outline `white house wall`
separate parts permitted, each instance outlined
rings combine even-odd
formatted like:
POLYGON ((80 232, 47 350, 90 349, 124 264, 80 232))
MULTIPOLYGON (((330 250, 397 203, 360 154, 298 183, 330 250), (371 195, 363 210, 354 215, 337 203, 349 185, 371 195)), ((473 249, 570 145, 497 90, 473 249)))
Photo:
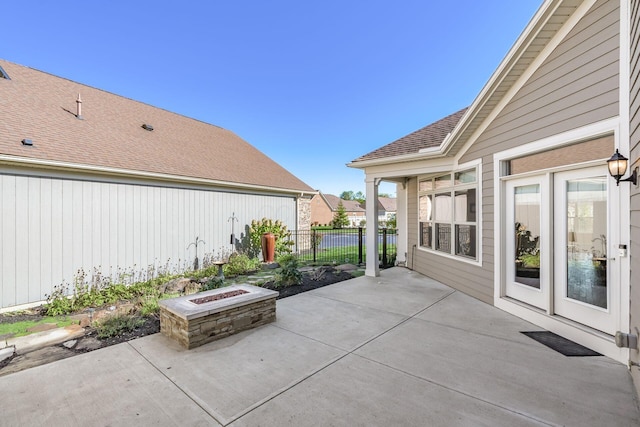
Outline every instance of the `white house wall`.
POLYGON ((296 229, 296 198, 289 196, 247 194, 208 189, 183 188, 119 182, 98 182, 88 180, 0 173, 0 309, 40 301, 52 292, 53 286, 72 282, 82 268, 89 281, 94 270, 117 279, 118 274, 125 272, 143 272, 151 265, 156 271, 166 267, 174 271, 193 265, 195 247, 189 245, 199 238, 198 256, 201 261, 205 253, 219 255, 222 250, 230 250, 231 217, 234 213, 238 220, 235 224, 236 238, 246 234, 245 227, 254 219, 268 218, 281 220, 291 229, 296 229))

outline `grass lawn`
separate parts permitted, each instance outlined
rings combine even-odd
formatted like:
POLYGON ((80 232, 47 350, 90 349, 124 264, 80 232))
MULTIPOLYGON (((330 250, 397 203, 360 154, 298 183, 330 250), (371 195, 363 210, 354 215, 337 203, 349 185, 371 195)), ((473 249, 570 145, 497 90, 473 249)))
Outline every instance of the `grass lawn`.
POLYGON ((47 317, 38 321, 22 321, 14 323, 0 323, 0 335, 13 334, 13 337, 18 337, 28 335, 31 333, 28 329, 40 324, 54 324, 58 327, 62 327, 69 326, 75 322, 66 316, 61 316, 59 317, 47 317))

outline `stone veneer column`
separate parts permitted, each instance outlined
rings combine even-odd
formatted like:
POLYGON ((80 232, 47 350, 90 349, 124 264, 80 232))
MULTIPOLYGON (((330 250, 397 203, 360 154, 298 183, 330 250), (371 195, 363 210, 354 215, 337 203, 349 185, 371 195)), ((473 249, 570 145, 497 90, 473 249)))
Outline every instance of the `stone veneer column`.
POLYGON ((309 231, 311 228, 311 200, 313 195, 304 195, 297 198, 297 230, 309 231))

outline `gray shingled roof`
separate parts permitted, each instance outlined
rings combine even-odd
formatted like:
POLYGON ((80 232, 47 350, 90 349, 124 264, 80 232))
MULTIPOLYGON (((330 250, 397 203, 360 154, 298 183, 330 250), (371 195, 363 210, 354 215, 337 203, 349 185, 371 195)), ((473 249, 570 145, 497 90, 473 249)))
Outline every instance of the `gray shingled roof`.
POLYGON ((403 137, 354 160, 353 163, 369 160, 379 159, 417 153, 421 150, 427 148, 439 147, 448 134, 453 130, 467 110, 467 107, 459 111, 437 121, 403 137))
POLYGON ((380 206, 384 211, 389 212, 396 212, 397 210, 397 199, 395 198, 382 197, 378 197, 378 201, 380 206))
POLYGON ((343 206, 347 212, 365 212, 365 210, 358 201, 346 200, 341 199, 337 196, 329 194, 323 194, 322 195, 329 205, 334 212, 337 208, 340 201, 342 201, 343 206))
POLYGON ((236 186, 248 185, 295 191, 314 192, 312 188, 231 131, 101 90, 0 59, 0 65, 11 79, 0 78, 0 103, 2 107, 2 119, 0 123, 0 154, 6 159, 21 158, 75 165, 168 175, 230 183, 236 186), (82 98, 83 120, 76 118, 76 99, 80 92, 82 98), (20 142, 26 138, 33 140, 33 147, 25 146, 20 142), (153 132, 141 128, 144 123, 153 125, 153 132))

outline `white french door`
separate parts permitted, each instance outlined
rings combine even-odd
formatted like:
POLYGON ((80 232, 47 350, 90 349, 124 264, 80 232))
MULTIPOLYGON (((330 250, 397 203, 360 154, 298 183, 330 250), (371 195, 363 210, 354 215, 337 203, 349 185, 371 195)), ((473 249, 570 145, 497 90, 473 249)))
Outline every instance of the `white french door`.
POLYGON ((543 201, 548 197, 548 188, 546 175, 537 177, 511 180, 506 183, 506 201, 507 205, 506 232, 506 295, 510 297, 542 309, 546 309, 549 303, 549 287, 547 257, 549 235, 548 231, 548 216, 544 210, 547 204, 543 201))
POLYGON ((504 292, 506 296, 543 310, 548 314, 560 316, 609 334, 615 334, 619 307, 616 303, 619 298, 619 271, 609 243, 619 238, 612 235, 609 207, 610 180, 605 166, 597 166, 505 181, 505 208, 504 243, 505 247, 504 292))
POLYGON ((609 190, 610 180, 605 166, 558 173, 554 176, 554 296, 554 313, 601 331, 611 334, 615 334, 617 310, 614 303, 620 287, 613 285, 617 282, 616 261, 610 248, 611 234, 609 207, 609 190))

